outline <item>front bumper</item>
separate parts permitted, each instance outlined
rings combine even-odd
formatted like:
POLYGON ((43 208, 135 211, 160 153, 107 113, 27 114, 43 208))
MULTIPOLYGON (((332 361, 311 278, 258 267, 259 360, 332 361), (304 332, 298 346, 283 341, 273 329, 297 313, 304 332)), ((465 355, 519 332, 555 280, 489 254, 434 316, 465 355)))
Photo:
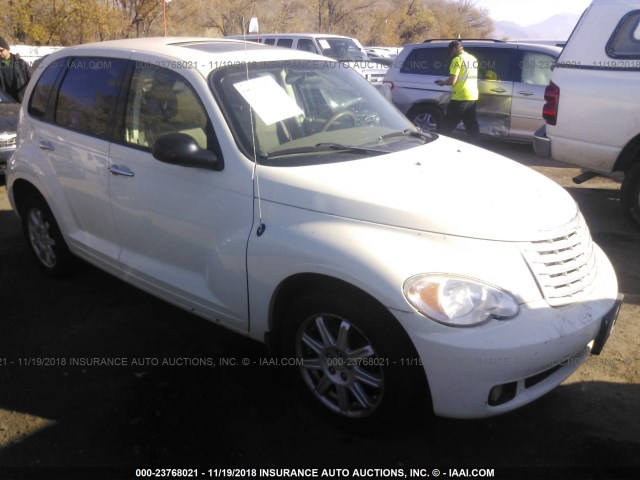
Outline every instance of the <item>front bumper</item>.
POLYGON ((536 155, 543 158, 551 158, 551 141, 546 135, 546 125, 543 125, 534 133, 533 148, 536 155))
POLYGON ((551 307, 543 300, 521 305, 521 310, 516 318, 509 320, 493 320, 477 327, 457 328, 438 326, 435 331, 426 331, 431 327, 424 322, 433 322, 417 313, 394 312, 409 333, 426 373, 435 415, 456 418, 480 418, 499 414, 516 409, 548 393, 579 368, 589 355, 600 353, 614 324, 620 307, 621 297, 617 291, 617 280, 609 262, 599 262, 598 284, 586 299, 563 307, 551 307))

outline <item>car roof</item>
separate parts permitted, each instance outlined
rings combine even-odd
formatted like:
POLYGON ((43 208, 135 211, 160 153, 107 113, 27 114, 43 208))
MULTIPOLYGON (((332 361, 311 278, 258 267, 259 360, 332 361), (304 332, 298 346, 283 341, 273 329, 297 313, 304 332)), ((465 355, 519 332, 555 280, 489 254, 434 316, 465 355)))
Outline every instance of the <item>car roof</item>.
MULTIPOLYGON (((249 38, 263 37, 278 38, 348 38, 353 39, 345 35, 330 34, 320 33, 261 33, 259 34, 247 34, 246 37, 249 38)), ((231 35, 224 38, 230 38, 239 39, 245 37, 245 35, 231 35)))
MULTIPOLYGON (((483 47, 513 49, 526 48, 557 55, 558 56, 562 50, 562 47, 542 44, 538 44, 534 42, 527 43, 523 42, 506 42, 498 40, 488 39, 474 39, 470 40, 460 39, 460 41, 464 47, 476 48, 483 47)), ((422 48, 440 48, 448 46, 452 39, 434 39, 419 43, 407 44, 403 47, 407 49, 422 48)))
POLYGON ((47 64, 58 58, 71 56, 84 57, 95 55, 118 58, 129 58, 136 54, 136 59, 147 58, 151 61, 161 58, 171 59, 170 67, 174 62, 178 68, 182 65, 199 70, 204 77, 213 70, 220 67, 236 64, 243 61, 250 62, 275 61, 294 59, 323 59, 329 61, 334 60, 304 51, 285 49, 252 42, 246 42, 238 39, 197 37, 146 37, 142 38, 115 40, 85 44, 65 48, 49 55, 47 64))

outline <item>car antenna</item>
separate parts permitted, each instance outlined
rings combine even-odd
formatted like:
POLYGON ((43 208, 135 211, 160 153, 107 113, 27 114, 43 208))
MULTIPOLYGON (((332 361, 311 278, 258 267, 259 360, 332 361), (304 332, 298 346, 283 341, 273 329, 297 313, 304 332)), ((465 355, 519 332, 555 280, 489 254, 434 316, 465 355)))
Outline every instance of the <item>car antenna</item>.
MULTIPOLYGON (((253 169, 253 179, 255 186, 255 192, 257 197, 257 201, 259 224, 256 232, 257 236, 261 236, 265 232, 266 226, 262 221, 262 214, 259 176, 258 169, 258 162, 256 148, 256 138, 252 112, 253 108, 250 103, 249 105, 251 137, 253 152, 253 160, 254 164, 253 169)), ((247 32, 244 26, 244 20, 243 22, 243 28, 245 55, 246 79, 249 80, 249 64, 247 56, 247 32)), ((248 26, 249 33, 255 33, 259 36, 259 27, 257 17, 252 17, 248 26)))

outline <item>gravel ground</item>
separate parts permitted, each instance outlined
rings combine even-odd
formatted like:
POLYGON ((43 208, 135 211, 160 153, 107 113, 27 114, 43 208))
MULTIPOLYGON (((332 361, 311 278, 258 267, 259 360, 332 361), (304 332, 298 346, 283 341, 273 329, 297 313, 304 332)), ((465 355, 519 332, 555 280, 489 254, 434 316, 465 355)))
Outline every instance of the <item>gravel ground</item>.
POLYGON ((0 178, 0 478, 136 478, 136 468, 198 469, 198 478, 229 477, 228 473, 249 477, 255 472, 217 472, 221 468, 317 468, 320 477, 323 468, 341 468, 343 477, 387 478, 399 473, 409 478, 423 476, 460 477, 462 468, 492 469, 496 478, 640 478, 640 234, 621 215, 617 185, 609 179, 596 179, 576 187, 570 180, 579 171, 536 159, 528 145, 489 143, 485 146, 538 170, 568 188, 581 207, 595 238, 613 261, 625 299, 615 330, 600 357, 593 357, 557 389, 531 405, 501 417, 474 421, 435 420, 401 423, 384 432, 346 432, 329 425, 311 411, 279 367, 258 364, 268 355, 263 346, 213 325, 157 300, 87 265, 72 278, 55 281, 41 276, 28 259, 18 219, 10 210, 3 182, 0 178), (100 366, 93 359, 123 359, 120 366, 100 366), (233 359, 237 365, 219 365, 221 358, 233 359), (242 366, 242 359, 249 359, 250 366, 242 366))

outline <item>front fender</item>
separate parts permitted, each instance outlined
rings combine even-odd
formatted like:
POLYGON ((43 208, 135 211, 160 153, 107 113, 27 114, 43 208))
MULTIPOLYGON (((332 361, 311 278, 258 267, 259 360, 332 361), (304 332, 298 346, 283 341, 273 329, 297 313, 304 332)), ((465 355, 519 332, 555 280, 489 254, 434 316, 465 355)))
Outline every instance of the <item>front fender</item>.
POLYGON ((249 241, 247 258, 251 336, 260 339, 269 329, 269 311, 280 284, 293 276, 303 274, 315 274, 336 279, 351 285, 370 295, 390 310, 413 311, 403 295, 404 281, 417 274, 432 272, 446 272, 480 279, 512 292, 521 303, 540 300, 541 295, 515 243, 485 241, 448 236, 359 221, 272 203, 262 203, 263 221, 266 227, 261 237, 254 232, 249 241))

